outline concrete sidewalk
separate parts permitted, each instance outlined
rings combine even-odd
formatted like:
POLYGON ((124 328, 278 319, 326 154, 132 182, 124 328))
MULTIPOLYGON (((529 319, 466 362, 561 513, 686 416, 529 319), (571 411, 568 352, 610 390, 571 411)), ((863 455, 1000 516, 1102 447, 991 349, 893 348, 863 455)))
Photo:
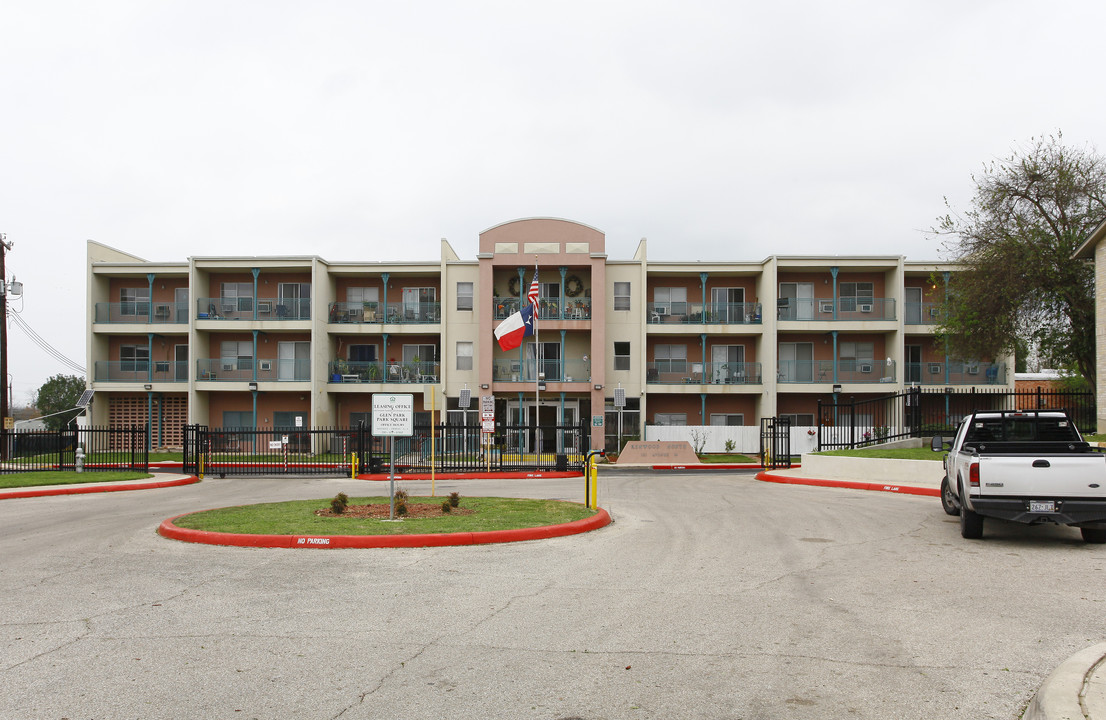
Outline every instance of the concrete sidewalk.
POLYGON ((196 476, 169 473, 136 480, 97 482, 74 484, 31 486, 0 490, 0 500, 65 495, 100 493, 163 488, 185 485, 200 482, 196 476))

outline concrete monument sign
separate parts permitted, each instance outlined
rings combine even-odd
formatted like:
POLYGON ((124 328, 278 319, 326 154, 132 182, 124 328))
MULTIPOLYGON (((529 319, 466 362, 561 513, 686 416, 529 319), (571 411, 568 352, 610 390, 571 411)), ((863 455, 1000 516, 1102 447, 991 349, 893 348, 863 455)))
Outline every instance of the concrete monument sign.
POLYGON ((696 464, 700 462, 689 442, 685 441, 632 441, 627 443, 618 458, 618 464, 696 464))

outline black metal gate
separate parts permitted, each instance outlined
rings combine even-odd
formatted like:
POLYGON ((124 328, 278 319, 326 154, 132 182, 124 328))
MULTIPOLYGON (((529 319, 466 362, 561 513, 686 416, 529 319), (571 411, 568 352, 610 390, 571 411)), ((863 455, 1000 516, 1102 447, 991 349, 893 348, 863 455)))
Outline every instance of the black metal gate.
POLYGON ((148 427, 134 425, 127 427, 71 427, 58 430, 0 430, 0 441, 4 446, 7 458, 0 466, 0 473, 23 472, 45 470, 74 470, 76 466, 76 451, 79 446, 83 453, 83 470, 89 471, 136 470, 147 471, 149 466, 148 445, 148 427))
POLYGON ((791 427, 790 418, 780 418, 768 417, 761 419, 760 430, 760 458, 762 467, 769 469, 782 469, 791 467, 790 433, 791 427))
POLYGON ((356 473, 379 473, 387 471, 392 457, 391 446, 394 442, 395 471, 405 473, 454 472, 472 473, 518 470, 582 472, 590 445, 590 430, 585 424, 564 426, 512 425, 500 423, 486 445, 480 425, 415 425, 412 437, 373 437, 368 427, 257 430, 252 428, 213 428, 197 425, 187 426, 184 433, 183 471, 187 473, 226 476, 320 475, 339 476, 352 474, 356 458, 356 473))

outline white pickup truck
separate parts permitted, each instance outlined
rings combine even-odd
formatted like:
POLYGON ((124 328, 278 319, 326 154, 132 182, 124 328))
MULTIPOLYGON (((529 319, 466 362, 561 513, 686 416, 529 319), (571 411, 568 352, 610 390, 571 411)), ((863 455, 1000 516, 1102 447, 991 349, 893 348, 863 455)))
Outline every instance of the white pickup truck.
POLYGON ((984 516, 1028 524, 1053 523, 1080 527, 1084 542, 1106 544, 1106 455, 1086 443, 1063 411, 1037 411, 997 411, 977 412, 965 417, 954 438, 933 437, 931 448, 935 451, 949 451, 944 460, 946 475, 942 482, 941 501, 946 513, 960 516, 961 535, 965 538, 982 538, 984 516))

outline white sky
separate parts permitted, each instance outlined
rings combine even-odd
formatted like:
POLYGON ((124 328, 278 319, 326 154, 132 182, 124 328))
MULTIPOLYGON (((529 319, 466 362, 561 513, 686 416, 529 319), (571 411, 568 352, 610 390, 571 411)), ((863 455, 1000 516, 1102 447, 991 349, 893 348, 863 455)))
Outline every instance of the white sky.
MULTIPOLYGON (((517 2, 228 1, 24 2, 0 8, 0 228, 14 244, 7 267, 26 287, 14 307, 32 328, 71 359, 85 365, 85 240, 90 238, 154 261, 182 261, 193 255, 317 254, 331 260, 438 258, 438 240, 445 236, 463 258, 474 258, 478 232, 515 217, 552 216, 576 220, 606 231, 610 257, 627 259, 644 236, 652 259, 759 260, 770 254, 903 254, 914 260, 940 259, 939 244, 924 233, 944 211, 943 196, 962 209, 971 197, 971 173, 1036 136, 1062 130, 1068 144, 1098 147, 1106 111, 1099 37, 1106 24, 1106 2, 1070 1, 782 2, 517 2)), ((9 340, 9 369, 18 406, 51 374, 69 371, 14 329, 9 340)))

